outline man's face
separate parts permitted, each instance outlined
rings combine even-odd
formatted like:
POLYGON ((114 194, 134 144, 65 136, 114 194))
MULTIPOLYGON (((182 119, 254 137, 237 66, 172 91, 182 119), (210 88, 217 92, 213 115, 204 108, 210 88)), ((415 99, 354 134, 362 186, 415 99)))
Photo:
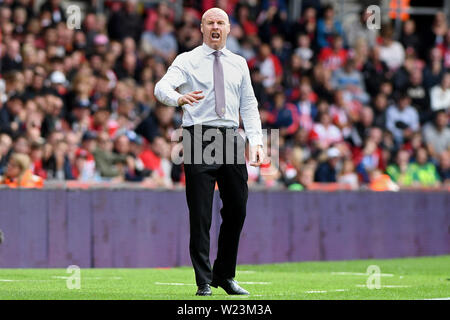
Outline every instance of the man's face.
POLYGON ((438 128, 445 128, 447 126, 448 120, 447 114, 445 112, 441 112, 437 115, 436 119, 436 123, 438 128))
POLYGON ((204 14, 201 25, 201 31, 203 35, 203 42, 213 49, 218 50, 224 47, 226 42, 227 36, 230 31, 230 26, 228 17, 226 13, 220 9, 214 8, 209 10, 204 14))

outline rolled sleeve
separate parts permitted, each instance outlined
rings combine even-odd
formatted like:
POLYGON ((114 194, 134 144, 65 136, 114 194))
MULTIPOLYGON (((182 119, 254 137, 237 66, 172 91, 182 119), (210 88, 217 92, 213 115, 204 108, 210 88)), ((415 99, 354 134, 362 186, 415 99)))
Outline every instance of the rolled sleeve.
POLYGON ((155 97, 161 102, 169 106, 178 106, 178 99, 183 95, 175 90, 182 84, 186 83, 187 79, 185 72, 183 70, 183 63, 179 55, 173 62, 171 66, 168 69, 166 73, 155 86, 154 93, 155 97))
POLYGON ((252 86, 251 82, 250 73, 246 61, 242 58, 243 79, 241 87, 240 106, 240 114, 243 122, 246 135, 248 138, 250 145, 254 146, 257 145, 263 145, 262 132, 260 117, 258 107, 258 103, 255 96, 252 86))

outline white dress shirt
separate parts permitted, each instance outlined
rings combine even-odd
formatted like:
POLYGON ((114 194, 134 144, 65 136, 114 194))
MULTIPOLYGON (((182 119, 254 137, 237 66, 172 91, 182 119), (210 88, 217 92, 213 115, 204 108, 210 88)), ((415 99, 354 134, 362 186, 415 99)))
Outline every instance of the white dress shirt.
POLYGON ((224 72, 226 110, 223 118, 219 117, 215 110, 215 100, 213 76, 213 63, 215 58, 213 54, 214 50, 204 43, 192 50, 178 55, 163 77, 155 86, 154 94, 158 100, 169 106, 178 106, 178 99, 183 95, 190 92, 202 90, 203 99, 192 105, 187 104, 183 105, 183 117, 182 126, 186 127, 198 124, 221 127, 239 127, 239 115, 241 116, 246 134, 249 140, 250 145, 262 145, 262 132, 258 106, 251 83, 250 75, 246 60, 242 57, 233 53, 225 47, 219 51, 223 52, 220 58, 224 72))

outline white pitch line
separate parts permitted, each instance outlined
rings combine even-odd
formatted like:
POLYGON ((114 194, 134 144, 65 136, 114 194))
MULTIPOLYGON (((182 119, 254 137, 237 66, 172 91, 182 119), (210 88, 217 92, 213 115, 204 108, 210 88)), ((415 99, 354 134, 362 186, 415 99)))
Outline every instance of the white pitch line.
POLYGON ((340 292, 348 291, 348 289, 338 289, 334 290, 331 291, 340 292))
MULTIPOLYGON (((345 272, 331 272, 331 274, 338 275, 350 275, 365 276, 369 276, 372 274, 363 273, 345 272)), ((379 273, 381 274, 376 274, 378 275, 388 277, 393 277, 394 275, 395 274, 379 273)))
MULTIPOLYGON (((84 280, 84 279, 95 280, 119 280, 123 278, 119 277, 85 277, 84 276, 80 277, 84 280)), ((65 276, 51 276, 53 277, 51 278, 62 279, 66 280, 70 278, 71 277, 65 276)))
MULTIPOLYGON (((408 288, 412 286, 406 285, 381 285, 382 288, 408 288)), ((367 287, 367 285, 356 285, 356 287, 367 287)))
POLYGON ((237 273, 248 274, 253 274, 257 272, 255 271, 245 270, 243 271, 237 271, 237 273))
POLYGON ((426 300, 450 300, 450 297, 446 297, 442 298, 437 298, 423 299, 426 300))
POLYGON ((336 292, 341 292, 348 291, 348 289, 334 289, 332 290, 313 290, 305 291, 305 293, 319 293, 336 292))
POLYGON ((155 282, 155 284, 160 285, 166 285, 181 286, 186 285, 191 286, 195 286, 195 284, 179 283, 169 283, 155 282))
POLYGON ((57 281, 54 279, 0 279, 0 282, 40 282, 53 281, 57 281))
MULTIPOLYGON (((186 283, 171 283, 159 282, 155 282, 155 284, 160 285, 166 285, 181 286, 186 285, 190 286, 194 286, 196 284, 186 283)), ((258 285, 268 285, 272 283, 270 282, 240 282, 240 281, 237 283, 241 284, 258 285)))

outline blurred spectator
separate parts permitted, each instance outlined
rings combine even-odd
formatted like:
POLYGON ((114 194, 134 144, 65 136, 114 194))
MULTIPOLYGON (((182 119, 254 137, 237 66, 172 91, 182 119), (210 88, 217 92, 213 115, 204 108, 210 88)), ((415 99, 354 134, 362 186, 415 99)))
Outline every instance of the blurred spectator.
POLYGON ((23 127, 26 113, 24 113, 23 104, 23 98, 18 95, 14 95, 7 100, 6 107, 0 108, 0 131, 6 132, 10 135, 15 135, 23 131, 23 127))
POLYGON ((326 155, 326 161, 319 164, 315 172, 315 176, 314 181, 319 182, 337 182, 338 169, 337 166, 341 159, 341 152, 336 147, 332 147, 327 150, 326 155))
POLYGON ((233 23, 230 28, 230 32, 228 35, 226 45, 227 49, 236 54, 242 55, 241 53, 242 51, 241 46, 239 42, 243 37, 244 36, 243 31, 240 25, 235 23, 233 23))
POLYGON ((424 57, 428 56, 429 50, 437 46, 442 47, 444 43, 445 38, 445 34, 447 30, 447 23, 445 13, 441 11, 441 12, 436 13, 433 23, 431 27, 426 29, 426 31, 422 37, 421 56, 424 57))
POLYGON ((125 171, 125 181, 143 181, 145 177, 149 175, 149 171, 145 169, 142 160, 138 157, 140 152, 140 148, 139 147, 142 143, 142 139, 138 136, 132 131, 123 131, 119 133, 114 142, 114 152, 119 155, 126 156, 126 163, 124 167, 125 171))
POLYGON ((427 88, 424 86, 423 79, 423 74, 422 70, 414 69, 410 75, 410 79, 408 84, 405 89, 407 94, 411 99, 412 104, 417 110, 419 114, 421 124, 429 120, 430 114, 430 100, 427 88))
POLYGON ((351 186, 351 189, 355 190, 358 189, 359 185, 358 176, 355 171, 355 167, 353 161, 350 159, 345 159, 342 166, 342 171, 339 173, 337 181, 339 183, 346 184, 351 186))
POLYGON ((25 154, 13 153, 10 158, 6 170, 4 174, 1 178, 1 184, 4 184, 11 188, 43 188, 43 181, 40 177, 33 174, 30 168, 30 159, 28 155, 25 154))
POLYGON ((97 148, 94 150, 93 155, 95 159, 95 164, 98 171, 101 177, 108 180, 112 178, 120 177, 122 166, 126 161, 127 156, 113 153, 113 144, 109 137, 108 133, 103 131, 98 134, 97 143, 97 148))
POLYGON ((142 29, 142 21, 140 15, 136 12, 137 0, 126 0, 123 10, 118 10, 113 12, 108 22, 108 33, 112 39, 121 41, 127 37, 131 37, 134 41, 138 42, 141 35, 142 29))
POLYGON ((276 86, 280 84, 282 79, 283 69, 280 61, 277 56, 272 53, 271 48, 268 44, 262 44, 260 48, 258 56, 249 61, 249 67, 251 68, 258 67, 260 73, 263 79, 262 83, 267 92, 272 93, 274 92, 276 86))
MULTIPOLYGON (((159 2, 155 7, 147 9, 146 16, 147 16, 144 23, 144 29, 147 31, 153 31, 155 27, 157 20, 161 17, 162 17, 170 21, 173 21, 174 17, 174 11, 169 7, 168 3, 164 2, 159 2)), ((188 13, 186 9, 186 16, 187 14, 188 13)))
POLYGON ((440 154, 439 161, 438 171, 440 176, 440 178, 443 183, 444 184, 448 186, 450 185, 450 151, 446 150, 440 154))
POLYGON ((387 129, 393 133, 395 139, 398 143, 402 143, 406 139, 410 138, 414 132, 418 131, 420 127, 419 118, 418 114, 415 108, 410 105, 410 98, 405 93, 401 93, 398 98, 396 104, 389 107, 386 114, 387 121, 386 125, 387 129))
POLYGON ((356 170, 364 183, 368 183, 370 180, 370 172, 376 169, 384 170, 384 166, 382 154, 381 150, 375 141, 369 137, 365 141, 364 146, 360 152, 354 152, 356 153, 354 161, 357 166, 356 170))
POLYGON ((66 141, 62 140, 56 142, 54 149, 50 157, 44 161, 43 166, 47 173, 47 178, 57 180, 70 180, 74 179, 72 172, 72 167, 67 153, 68 151, 68 145, 66 141))
POLYGON ((307 70, 311 68, 311 64, 314 53, 314 52, 311 48, 311 41, 308 35, 306 34, 299 34, 296 42, 297 46, 294 51, 295 55, 292 57, 298 56, 301 60, 301 64, 302 68, 307 70))
POLYGON ((355 69, 355 62, 353 59, 349 59, 345 62, 343 67, 338 69, 333 73, 332 80, 332 84, 334 88, 340 90, 345 89, 351 97, 352 100, 355 99, 362 103, 367 103, 369 100, 369 96, 365 89, 365 84, 361 72, 355 69))
POLYGON ((286 101, 285 94, 281 91, 279 91, 274 94, 273 103, 268 103, 266 107, 266 111, 261 111, 261 117, 262 122, 266 124, 272 128, 280 129, 280 135, 293 135, 297 130, 299 126, 298 114, 295 105, 286 101))
POLYGON ((278 59, 283 66, 283 68, 287 67, 287 64, 291 55, 291 46, 286 42, 285 41, 283 35, 279 34, 275 34, 272 38, 270 43, 271 43, 272 52, 278 59))
POLYGON ((316 99, 312 96, 313 92, 309 81, 304 81, 300 84, 299 91, 299 98, 297 103, 296 101, 297 111, 296 113, 298 118, 298 124, 309 132, 313 127, 314 121, 317 115, 317 108, 315 102, 312 102, 316 99))
POLYGON ((314 66, 313 73, 313 79, 312 85, 314 93, 321 97, 322 100, 328 103, 332 101, 334 97, 334 93, 331 81, 332 71, 323 65, 325 64, 319 63, 314 66))
POLYGON ((339 128, 332 123, 331 116, 327 113, 323 113, 319 115, 319 123, 315 123, 310 133, 310 140, 314 143, 316 147, 322 150, 327 148, 334 143, 342 141, 343 137, 341 132, 339 128))
POLYGON ((124 54, 120 62, 115 69, 116 77, 117 75, 118 80, 123 80, 126 78, 130 78, 134 80, 138 80, 138 63, 136 55, 133 53, 127 53, 125 54, 124 54))
POLYGON ((428 65, 426 65, 423 71, 424 85, 428 89, 440 83, 444 73, 443 58, 441 51, 439 48, 436 47, 430 50, 430 61, 428 65))
POLYGON ((388 174, 383 174, 381 170, 377 169, 376 169, 370 172, 370 181, 371 181, 369 186, 370 190, 375 191, 398 191, 399 189, 398 185, 392 181, 388 174))
POLYGON ((445 152, 446 150, 450 150, 450 129, 448 126, 448 118, 447 114, 443 111, 439 111, 435 113, 434 123, 427 123, 423 128, 423 136, 428 150, 430 154, 434 159, 438 159, 441 153, 445 152))
POLYGON ((388 105, 388 100, 385 94, 381 93, 378 93, 375 97, 373 102, 374 118, 373 124, 377 127, 384 129, 386 128, 386 112, 388 105))
POLYGON ((414 20, 408 19, 410 20, 405 21, 403 25, 402 32, 400 40, 401 43, 405 49, 406 53, 419 53, 420 40, 419 37, 416 32, 416 26, 414 20))
MULTIPOLYGON (((353 120, 356 120, 356 116, 359 110, 355 110, 354 104, 353 106, 352 101, 347 93, 343 90, 335 90, 335 96, 334 103, 330 106, 329 110, 329 114, 331 115, 333 123, 339 128, 343 136, 346 138, 349 136, 351 130, 350 127, 353 120)), ((359 104, 356 107, 359 108, 359 104)))
POLYGON ((22 61, 23 61, 22 57, 20 53, 20 45, 19 41, 15 40, 11 40, 8 45, 6 49, 6 53, 2 59, 1 60, 1 69, 2 73, 6 73, 10 71, 16 70, 20 70, 22 67, 22 61))
MULTIPOLYGON (((444 42, 441 44, 435 46, 431 51, 435 49, 437 49, 441 58, 443 65, 443 66, 447 71, 450 67, 450 30, 447 30, 445 35, 444 42)), ((434 53, 430 52, 430 56, 434 53)))
POLYGON ((291 43, 295 45, 295 41, 299 39, 299 34, 303 34, 309 39, 310 47, 313 51, 317 51, 317 43, 316 39, 317 25, 317 21, 316 16, 317 12, 314 7, 306 7, 302 12, 302 16, 296 21, 290 29, 290 35, 291 43))
POLYGON ((258 31, 258 27, 255 21, 252 19, 249 5, 245 3, 242 3, 242 4, 238 6, 237 13, 237 21, 241 27, 242 27, 245 34, 249 37, 254 37, 257 35, 258 31))
POLYGON ((95 169, 95 162, 93 156, 86 150, 80 147, 75 153, 75 158, 73 167, 72 172, 73 177, 77 180, 87 182, 98 181, 101 179, 95 169))
POLYGON ((307 165, 302 168, 303 169, 299 172, 297 181, 289 186, 288 189, 292 191, 298 191, 307 190, 314 182, 314 167, 310 165, 307 165))
POLYGON ((273 33, 279 33, 285 35, 289 34, 288 33, 287 8, 285 0, 262 0, 261 8, 262 9, 256 21, 258 25, 259 32, 258 34, 262 41, 266 43, 270 43, 270 35, 273 33))
POLYGON ((330 4, 323 9, 323 14, 322 18, 318 20, 317 25, 317 41, 319 48, 330 47, 334 41, 336 36, 339 35, 343 38, 344 34, 343 29, 341 23, 335 19, 335 13, 333 8, 330 4))
POLYGON ((163 187, 168 187, 172 186, 172 171, 174 167, 170 160, 170 146, 163 137, 158 136, 154 138, 154 139, 151 145, 151 149, 148 149, 142 152, 139 156, 143 163, 145 168, 152 171, 152 177, 158 186, 163 187))
POLYGON ((431 105, 431 110, 436 111, 442 109, 446 110, 450 108, 450 73, 445 73, 442 78, 441 84, 433 86, 430 91, 431 105))
POLYGON ((370 133, 372 129, 377 129, 373 127, 374 121, 374 114, 373 110, 369 107, 365 106, 366 107, 361 108, 360 113, 358 117, 360 119, 354 119, 356 120, 348 136, 348 140, 352 143, 351 144, 357 147, 361 147, 366 139, 370 133))
POLYGON ((380 55, 381 51, 380 47, 376 46, 371 52, 367 61, 363 66, 362 70, 364 78, 368 93, 372 95, 376 95, 380 90, 381 84, 385 81, 388 76, 390 78, 389 69, 386 63, 382 60, 380 55))
POLYGON ((382 43, 380 47, 380 59, 385 62, 389 69, 394 71, 401 67, 405 59, 405 52, 403 46, 397 41, 393 40, 393 28, 389 25, 382 27, 381 31, 382 43))
POLYGON ((433 163, 429 161, 428 154, 426 148, 420 147, 415 154, 415 161, 411 163, 411 172, 413 179, 413 184, 423 186, 437 186, 440 182, 440 178, 437 171, 436 167, 433 163))
POLYGON ((335 35, 330 41, 330 46, 326 46, 322 48, 317 59, 321 62, 323 62, 325 67, 333 71, 343 66, 346 61, 348 54, 347 50, 344 47, 344 42, 343 37, 339 35, 335 35))
POLYGON ((156 21, 155 27, 153 31, 147 31, 142 34, 141 41, 141 47, 145 53, 151 53, 161 58, 165 63, 171 64, 177 53, 178 48, 176 38, 172 33, 172 29, 169 25, 168 21, 165 18, 161 17, 156 21))
POLYGON ((12 144, 12 140, 10 136, 8 134, 2 133, 0 135, 0 174, 1 176, 4 172, 10 156, 12 152, 11 148, 12 144))
POLYGON ((376 29, 369 29, 367 26, 367 21, 370 16, 370 12, 365 9, 360 11, 358 19, 349 24, 345 26, 345 33, 348 44, 351 47, 353 47, 359 39, 364 38, 368 43, 369 47, 374 47, 376 43, 376 39, 377 35, 376 29))
POLYGON ((52 24, 56 24, 59 22, 65 22, 66 20, 65 12, 62 7, 61 4, 61 0, 47 0, 41 5, 40 10, 41 15, 43 15, 47 17, 47 13, 50 18, 50 21, 48 21, 44 22, 44 26, 46 26, 52 24))
POLYGON ((395 158, 395 162, 389 165, 386 170, 387 174, 391 177, 391 179, 401 187, 407 186, 411 186, 413 183, 413 176, 412 171, 410 165, 410 155, 408 151, 404 150, 399 150, 395 158))

